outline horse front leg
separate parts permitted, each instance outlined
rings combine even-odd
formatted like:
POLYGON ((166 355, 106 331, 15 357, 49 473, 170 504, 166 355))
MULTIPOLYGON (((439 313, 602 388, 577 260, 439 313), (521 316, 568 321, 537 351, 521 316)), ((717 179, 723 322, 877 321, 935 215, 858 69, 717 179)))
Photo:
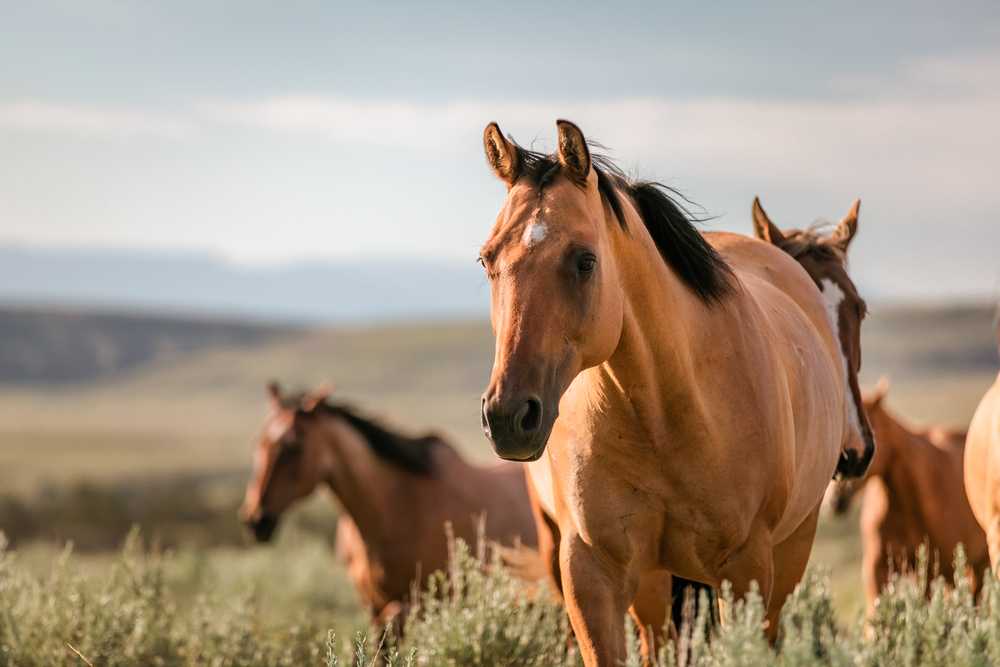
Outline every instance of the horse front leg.
MULTIPOLYGON (((729 557, 721 571, 719 581, 730 581, 735 601, 744 598, 755 582, 765 608, 769 610, 774 582, 774 567, 773 550, 768 532, 763 531, 752 531, 748 540, 729 557)), ((777 623, 769 623, 764 629, 768 638, 772 643, 777 639, 777 623)), ((723 624, 730 622, 732 610, 719 605, 723 624)))
POLYGON ((587 544, 577 535, 564 534, 560 546, 560 565, 564 598, 567 610, 586 667, 618 667, 626 658, 624 616, 636 591, 637 577, 592 546, 587 544))
POLYGON ((638 628, 641 645, 641 654, 643 667, 649 667, 654 664, 658 652, 660 635, 664 631, 668 617, 668 609, 671 598, 673 578, 668 571, 653 571, 640 576, 636 594, 629 611, 638 628))

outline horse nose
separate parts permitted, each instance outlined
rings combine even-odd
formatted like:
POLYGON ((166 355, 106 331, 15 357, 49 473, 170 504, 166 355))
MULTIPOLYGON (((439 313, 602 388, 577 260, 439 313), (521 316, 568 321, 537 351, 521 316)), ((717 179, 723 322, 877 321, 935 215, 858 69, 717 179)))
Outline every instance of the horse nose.
POLYGON ((541 425, 542 409, 541 401, 533 396, 525 399, 521 406, 517 411, 514 417, 515 430, 522 436, 531 436, 538 430, 541 425))
POLYGON ((487 398, 484 396, 481 403, 481 424, 483 431, 487 438, 492 440, 492 432, 487 407, 487 398))
POLYGON ((538 438, 543 422, 543 406, 541 400, 535 396, 529 396, 507 401, 483 398, 481 419, 484 433, 491 441, 498 455, 505 459, 525 460, 536 458, 539 447, 538 438))

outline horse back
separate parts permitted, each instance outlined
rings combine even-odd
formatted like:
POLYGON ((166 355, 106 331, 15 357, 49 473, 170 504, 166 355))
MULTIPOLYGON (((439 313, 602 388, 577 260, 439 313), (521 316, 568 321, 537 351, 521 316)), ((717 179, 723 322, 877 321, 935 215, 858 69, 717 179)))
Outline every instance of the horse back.
POLYGON ((825 304, 815 283, 802 266, 787 253, 768 243, 743 235, 725 232, 713 232, 705 235, 711 244, 727 259, 734 270, 747 284, 746 277, 753 276, 773 286, 798 306, 820 334, 829 339, 835 353, 838 348, 826 312, 825 304))

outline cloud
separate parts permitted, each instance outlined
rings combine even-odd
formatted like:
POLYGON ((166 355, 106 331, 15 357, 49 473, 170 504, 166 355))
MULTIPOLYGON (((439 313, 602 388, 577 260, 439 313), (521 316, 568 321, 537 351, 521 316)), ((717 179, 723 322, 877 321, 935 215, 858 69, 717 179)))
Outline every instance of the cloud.
POLYGON ((166 111, 113 107, 89 107, 28 101, 0 104, 0 128, 27 131, 46 130, 98 136, 184 136, 200 129, 208 137, 213 129, 236 127, 248 132, 290 134, 342 144, 440 152, 477 150, 480 131, 492 119, 524 141, 540 131, 552 137, 556 118, 568 116, 632 163, 656 163, 658 172, 707 179, 713 182, 770 182, 817 191, 850 181, 900 198, 910 196, 932 197, 936 191, 983 209, 1000 206, 1000 189, 995 188, 1000 146, 1000 93, 989 82, 1000 80, 1000 53, 981 52, 948 59, 923 59, 904 66, 893 77, 833 82, 837 94, 825 99, 710 97, 683 99, 653 97, 535 102, 515 99, 463 100, 439 103, 354 98, 324 94, 291 94, 239 101, 222 99, 196 102, 166 111))
MULTIPOLYGON (((326 95, 301 94, 281 96, 243 103, 215 102, 200 105, 205 116, 216 122, 227 124, 234 123, 249 127, 322 136, 336 142, 403 148, 432 148, 441 144, 443 138, 467 133, 486 122, 481 120, 497 112, 498 105, 482 102, 463 102, 439 104, 420 104, 405 102, 360 100, 326 95)), ((515 112, 522 117, 528 110, 519 104, 515 112)))
POLYGON ((822 188, 851 175, 859 181, 891 188, 913 187, 919 181, 956 196, 988 197, 1000 204, 1000 192, 995 187, 997 162, 1000 151, 1000 97, 988 89, 973 97, 907 99, 885 98, 833 101, 800 101, 718 98, 677 101, 653 98, 567 103, 474 102, 428 105, 364 102, 319 95, 286 96, 242 104, 216 104, 204 108, 214 122, 239 124, 260 129, 322 137, 334 142, 439 151, 474 146, 485 123, 496 118, 505 130, 530 128, 554 135, 554 119, 565 116, 579 123, 584 131, 631 160, 669 162, 673 173, 696 173, 726 178, 756 178, 762 175, 791 184, 822 188))
POLYGON ((35 100, 22 100, 5 103, 0 102, 0 129, 18 131, 34 131, 55 132, 94 137, 119 137, 152 136, 175 138, 185 135, 194 128, 193 120, 184 114, 156 112, 144 109, 59 104, 35 100))

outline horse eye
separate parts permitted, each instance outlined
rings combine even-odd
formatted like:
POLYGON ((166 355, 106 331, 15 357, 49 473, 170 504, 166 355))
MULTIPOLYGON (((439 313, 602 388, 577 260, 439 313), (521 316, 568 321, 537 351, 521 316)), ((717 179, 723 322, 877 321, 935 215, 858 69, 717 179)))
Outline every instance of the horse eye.
POLYGON ((597 260, 593 254, 587 253, 580 256, 577 261, 577 268, 580 273, 584 275, 588 275, 592 273, 596 266, 597 260))

